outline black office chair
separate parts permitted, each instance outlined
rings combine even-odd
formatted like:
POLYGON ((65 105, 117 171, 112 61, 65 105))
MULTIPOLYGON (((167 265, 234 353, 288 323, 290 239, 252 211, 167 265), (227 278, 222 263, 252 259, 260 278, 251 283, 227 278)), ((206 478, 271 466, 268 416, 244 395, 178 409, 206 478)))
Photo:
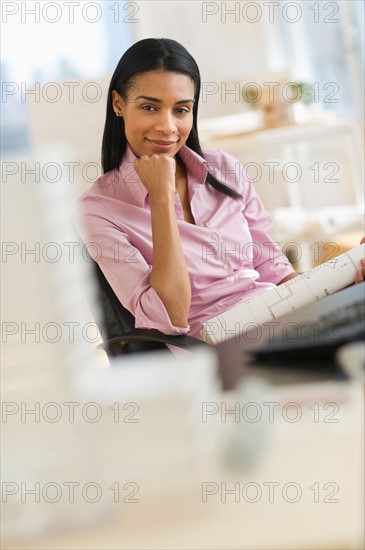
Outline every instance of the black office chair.
POLYGON ((192 350, 193 347, 209 345, 199 340, 187 335, 167 335, 157 330, 151 329, 135 329, 135 317, 126 309, 122 305, 109 284, 98 264, 90 258, 92 265, 94 279, 100 311, 95 314, 97 322, 103 341, 97 348, 104 349, 109 358, 121 355, 138 352, 149 352, 164 349, 171 352, 165 344, 170 344, 185 349, 192 350))

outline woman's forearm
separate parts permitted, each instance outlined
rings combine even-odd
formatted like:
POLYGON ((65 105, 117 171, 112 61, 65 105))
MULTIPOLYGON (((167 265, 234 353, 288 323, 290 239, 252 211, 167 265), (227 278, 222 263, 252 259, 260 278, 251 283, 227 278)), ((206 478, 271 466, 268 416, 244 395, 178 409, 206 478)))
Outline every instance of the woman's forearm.
POLYGON ((153 248, 153 265, 150 277, 150 283, 164 304, 173 325, 181 327, 188 327, 188 316, 191 300, 191 290, 190 281, 179 234, 174 205, 174 193, 162 196, 150 196, 153 248))

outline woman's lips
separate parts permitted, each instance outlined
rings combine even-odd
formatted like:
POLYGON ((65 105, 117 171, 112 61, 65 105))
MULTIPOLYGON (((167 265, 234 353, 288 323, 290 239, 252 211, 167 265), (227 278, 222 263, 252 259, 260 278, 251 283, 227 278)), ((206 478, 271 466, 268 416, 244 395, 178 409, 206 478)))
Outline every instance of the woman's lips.
POLYGON ((175 144, 178 142, 176 141, 171 141, 155 140, 151 140, 147 138, 146 138, 152 145, 162 148, 167 149, 171 147, 175 144))

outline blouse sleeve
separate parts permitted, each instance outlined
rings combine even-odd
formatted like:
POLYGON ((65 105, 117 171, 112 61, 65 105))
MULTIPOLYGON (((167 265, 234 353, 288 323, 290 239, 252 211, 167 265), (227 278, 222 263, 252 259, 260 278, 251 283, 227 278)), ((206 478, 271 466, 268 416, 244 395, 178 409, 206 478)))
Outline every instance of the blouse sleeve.
POLYGON ((190 327, 179 327, 173 325, 162 301, 156 292, 151 286, 149 280, 152 269, 138 249, 131 244, 126 234, 118 225, 113 216, 103 204, 99 197, 86 196, 79 200, 75 213, 75 221, 76 227, 89 253, 98 264, 121 304, 134 315, 136 328, 157 329, 166 334, 184 334, 190 331, 190 327))
POLYGON ((272 236, 272 221, 270 216, 265 209, 261 200, 254 188, 248 177, 245 174, 243 183, 244 205, 242 212, 248 224, 254 246, 254 267, 260 275, 260 280, 277 284, 294 271, 294 270, 288 259, 283 253, 280 248, 279 243, 273 241, 272 236))

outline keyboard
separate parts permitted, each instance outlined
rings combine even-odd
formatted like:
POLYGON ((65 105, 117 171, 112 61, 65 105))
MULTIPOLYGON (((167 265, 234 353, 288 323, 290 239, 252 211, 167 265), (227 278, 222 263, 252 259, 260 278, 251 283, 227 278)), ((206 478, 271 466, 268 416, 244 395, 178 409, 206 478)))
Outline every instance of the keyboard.
POLYGON ((299 323, 289 323, 280 330, 280 337, 276 335, 267 341, 264 345, 252 348, 248 352, 254 355, 255 359, 261 362, 296 361, 307 361, 312 358, 319 359, 332 359, 337 348, 346 343, 365 340, 365 301, 354 301, 317 317, 315 321, 306 320, 299 323))

